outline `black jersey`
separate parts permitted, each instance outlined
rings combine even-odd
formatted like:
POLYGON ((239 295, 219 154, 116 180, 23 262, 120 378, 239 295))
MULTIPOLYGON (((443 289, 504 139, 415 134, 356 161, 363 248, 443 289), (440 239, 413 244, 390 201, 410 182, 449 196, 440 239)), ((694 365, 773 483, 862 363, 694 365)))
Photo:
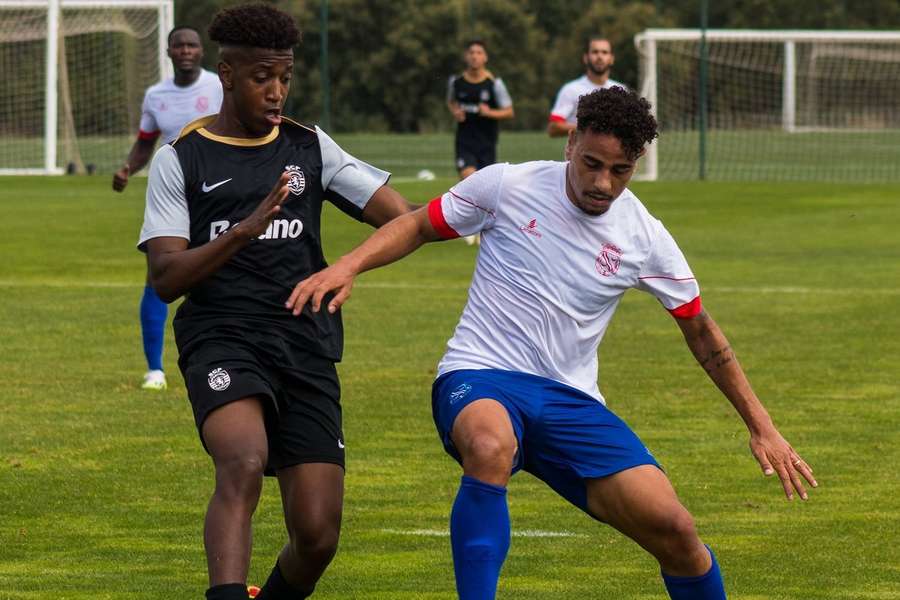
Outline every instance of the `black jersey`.
POLYGON ((510 97, 502 80, 490 75, 478 83, 469 82, 462 74, 450 78, 448 85, 448 99, 456 102, 465 113, 465 119, 457 124, 457 137, 476 144, 489 145, 496 145, 499 131, 498 120, 478 115, 480 103, 486 103, 491 109, 504 108, 512 105, 510 97))
POLYGON ((188 352, 192 344, 212 337, 225 339, 251 331, 282 338, 294 346, 333 360, 340 360, 343 339, 340 313, 312 313, 307 306, 299 317, 295 317, 283 306, 296 283, 326 266, 320 234, 322 202, 327 200, 358 220, 372 193, 387 180, 388 175, 344 153, 325 133, 285 120, 266 137, 254 140, 218 137, 203 128, 214 116, 192 123, 175 142, 160 149, 154 158, 148 185, 146 214, 139 247, 153 237, 174 236, 187 238, 190 249, 206 244, 248 216, 268 194, 284 170, 290 172, 288 199, 265 233, 235 254, 221 269, 189 290, 173 321, 180 353, 188 352))

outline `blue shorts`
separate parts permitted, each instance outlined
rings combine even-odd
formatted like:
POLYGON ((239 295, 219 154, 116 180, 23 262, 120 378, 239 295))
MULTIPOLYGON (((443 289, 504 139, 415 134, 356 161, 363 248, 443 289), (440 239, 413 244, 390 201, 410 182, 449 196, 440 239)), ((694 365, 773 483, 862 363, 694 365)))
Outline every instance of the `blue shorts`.
POLYGON ((634 432, 618 417, 594 398, 579 390, 551 379, 520 372, 490 369, 452 371, 441 376, 432 385, 432 404, 434 421, 446 451, 461 464, 461 459, 451 440, 451 431, 456 417, 472 401, 488 398, 499 402, 507 409, 518 443, 518 450, 513 467, 513 474, 523 469, 543 481, 568 501, 587 512, 587 503, 585 479, 600 478, 640 465, 660 466, 634 432))

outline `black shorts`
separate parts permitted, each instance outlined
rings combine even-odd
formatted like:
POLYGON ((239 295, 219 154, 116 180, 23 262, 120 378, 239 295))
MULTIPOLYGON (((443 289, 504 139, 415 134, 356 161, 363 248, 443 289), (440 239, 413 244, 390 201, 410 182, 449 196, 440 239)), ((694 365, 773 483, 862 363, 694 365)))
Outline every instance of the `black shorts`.
POLYGON ((496 144, 477 143, 457 137, 456 144, 456 167, 459 172, 468 167, 473 167, 479 169, 496 163, 496 144))
POLYGON ((345 457, 339 382, 334 361, 300 351, 274 336, 260 335, 243 340, 208 340, 191 344, 189 352, 179 356, 179 366, 183 374, 201 441, 203 423, 212 411, 231 402, 253 396, 261 398, 265 409, 265 422, 269 448, 266 475, 272 475, 279 469, 298 464, 320 462, 345 465, 345 457))

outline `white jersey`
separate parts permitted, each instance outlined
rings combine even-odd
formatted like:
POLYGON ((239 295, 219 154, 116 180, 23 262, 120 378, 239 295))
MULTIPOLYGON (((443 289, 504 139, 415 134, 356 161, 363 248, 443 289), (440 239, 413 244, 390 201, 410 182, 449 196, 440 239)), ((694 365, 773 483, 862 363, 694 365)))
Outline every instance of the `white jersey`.
POLYGON ((550 121, 564 122, 575 124, 578 100, 582 96, 598 89, 608 89, 612 87, 621 87, 627 89, 626 85, 608 78, 604 84, 599 85, 590 80, 585 74, 579 78, 565 83, 560 89, 550 115, 550 121))
POLYGON ((154 139, 160 135, 164 144, 177 138, 181 130, 189 123, 201 117, 219 112, 223 94, 218 75, 206 70, 201 70, 200 77, 192 84, 183 88, 176 85, 173 78, 166 79, 148 88, 143 99, 139 136, 142 139, 154 139))
POLYGON ((515 165, 498 163, 478 171, 429 204, 430 222, 442 237, 449 238, 481 232, 482 240, 465 310, 438 366, 438 376, 454 370, 489 368, 525 372, 556 380, 576 388, 604 402, 598 386, 598 345, 623 294, 632 287, 651 293, 677 318, 691 318, 701 311, 699 287, 679 247, 660 221, 653 217, 633 193, 626 189, 603 215, 590 216, 579 209, 567 198, 565 184, 567 162, 538 161, 515 165))

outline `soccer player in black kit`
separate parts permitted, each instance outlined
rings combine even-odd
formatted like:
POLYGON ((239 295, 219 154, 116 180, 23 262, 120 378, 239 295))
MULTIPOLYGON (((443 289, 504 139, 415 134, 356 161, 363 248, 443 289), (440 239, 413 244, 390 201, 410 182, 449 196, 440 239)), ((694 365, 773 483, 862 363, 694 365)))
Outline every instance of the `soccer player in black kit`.
POLYGON ((456 164, 460 179, 464 179, 479 169, 495 163, 499 128, 497 121, 514 118, 514 112, 511 98, 501 78, 496 78, 485 68, 488 57, 484 41, 472 40, 466 44, 465 56, 466 70, 460 75, 451 76, 448 85, 447 101, 449 110, 457 122, 457 128, 455 142, 456 164))
POLYGON ((215 488, 206 513, 204 537, 209 573, 208 600, 244 600, 249 596, 246 584, 251 545, 251 517, 259 501, 264 473, 278 478, 289 540, 257 598, 263 600, 307 598, 337 550, 342 508, 345 453, 336 365, 342 354, 342 325, 339 315, 306 312, 295 318, 284 306, 295 284, 326 266, 321 246, 320 225, 322 203, 327 200, 351 216, 377 227, 412 208, 400 195, 385 185, 389 175, 346 154, 324 132, 294 123, 280 115, 293 70, 293 51, 300 34, 290 16, 264 4, 221 10, 209 28, 210 38, 221 46, 218 72, 225 95, 220 113, 188 125, 177 140, 157 151, 151 166, 145 217, 138 246, 149 254, 151 284, 167 303, 186 296, 173 321, 180 363, 201 441, 215 464, 215 488))

